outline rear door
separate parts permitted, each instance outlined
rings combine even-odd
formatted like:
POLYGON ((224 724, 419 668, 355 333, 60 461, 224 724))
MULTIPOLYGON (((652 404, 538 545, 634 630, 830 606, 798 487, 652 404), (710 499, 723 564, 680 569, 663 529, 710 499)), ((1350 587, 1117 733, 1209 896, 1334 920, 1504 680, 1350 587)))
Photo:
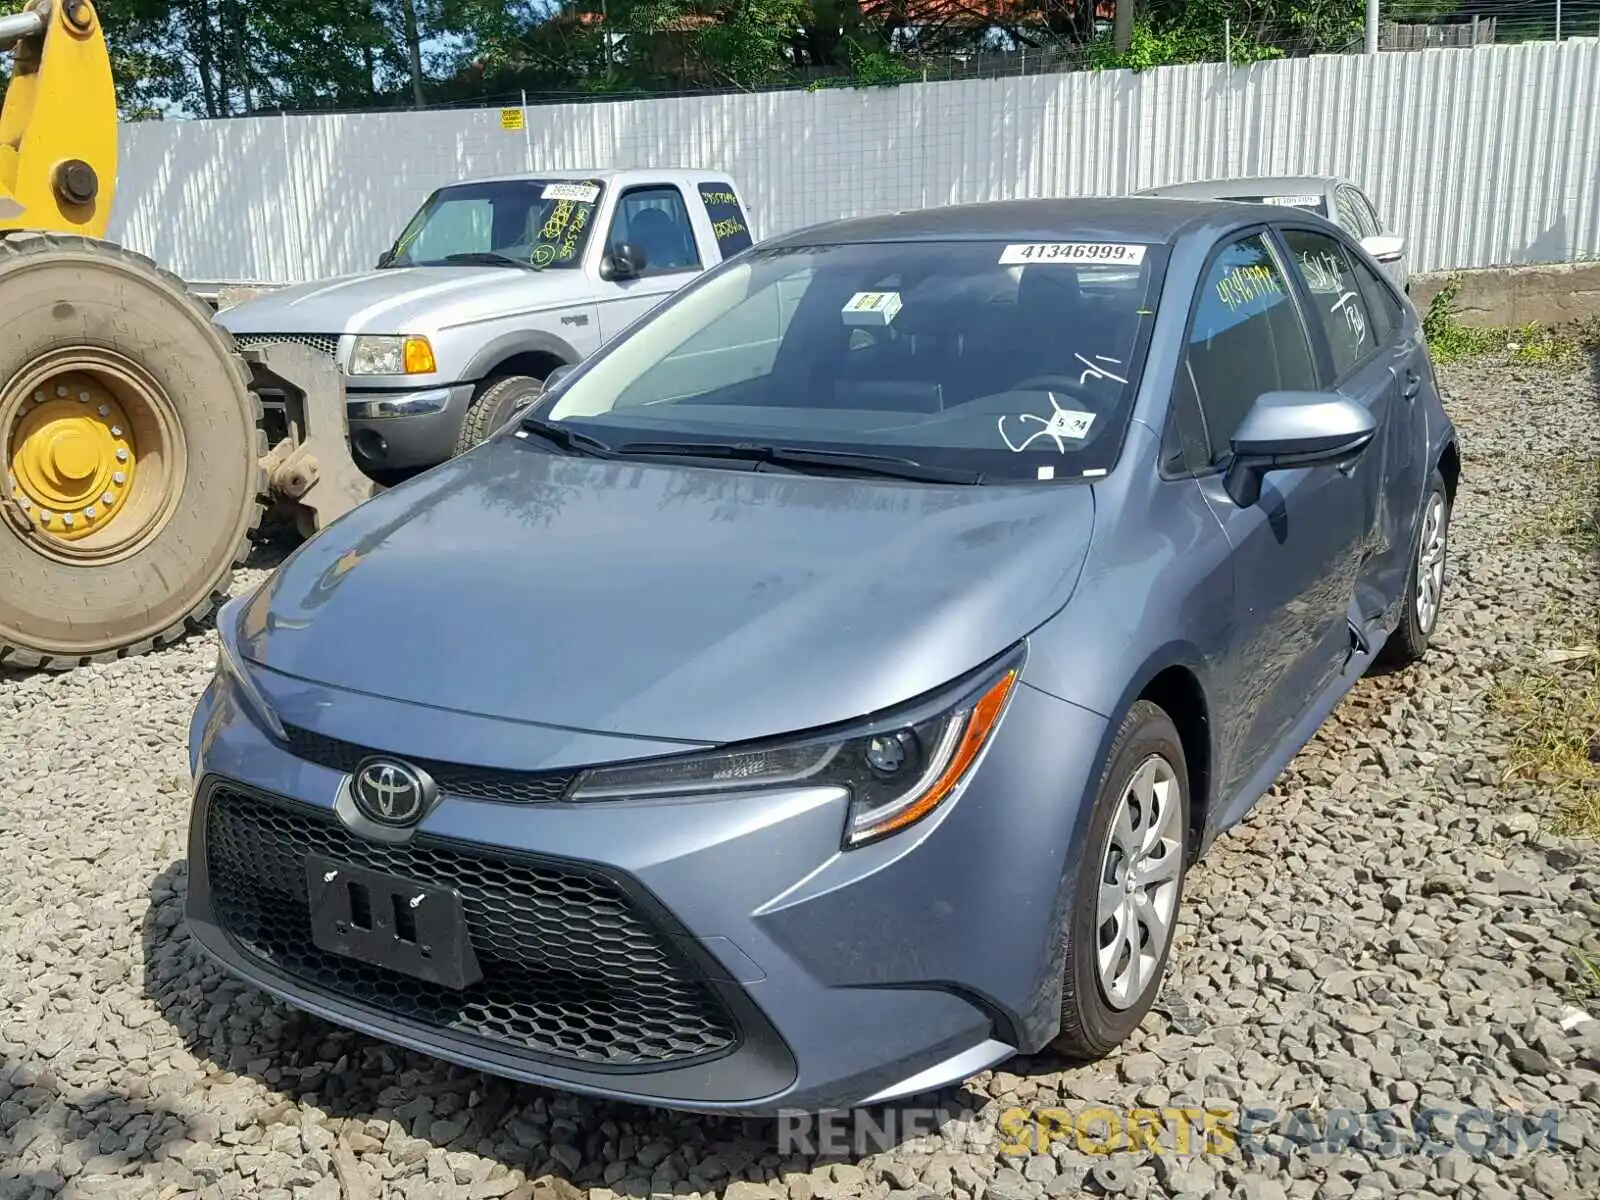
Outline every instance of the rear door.
POLYGON ((1349 256, 1364 299, 1374 336, 1385 348, 1383 355, 1393 375, 1388 448, 1384 484, 1388 500, 1383 512, 1390 525, 1382 531, 1380 549, 1373 565, 1375 585, 1396 609, 1403 601, 1413 537, 1431 467, 1428 455, 1429 438, 1424 393, 1433 383, 1420 321, 1389 276, 1371 268, 1358 254, 1349 256))
POLYGON ((1387 310, 1375 317, 1356 269, 1361 260, 1337 237, 1324 231, 1285 225, 1278 228, 1319 340, 1319 382, 1323 389, 1342 393, 1370 409, 1379 429, 1368 450, 1339 468, 1358 488, 1362 506, 1362 537, 1359 547, 1350 620, 1365 634, 1384 619, 1393 591, 1392 573, 1400 530, 1409 526, 1409 518, 1396 513, 1395 479, 1412 467, 1406 456, 1411 452, 1401 394, 1406 355, 1387 310))
POLYGON ((666 297, 687 284, 706 267, 688 198, 676 183, 631 184, 620 193, 612 213, 604 245, 607 251, 624 242, 645 252, 646 268, 636 278, 597 281, 601 339, 607 341, 666 297))

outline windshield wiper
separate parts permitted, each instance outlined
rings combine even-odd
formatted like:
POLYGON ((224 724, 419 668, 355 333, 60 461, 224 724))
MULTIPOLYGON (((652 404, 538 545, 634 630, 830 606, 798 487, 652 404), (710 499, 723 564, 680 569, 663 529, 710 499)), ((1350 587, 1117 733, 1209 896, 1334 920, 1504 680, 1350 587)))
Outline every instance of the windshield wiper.
POLYGON ((576 453, 595 457, 614 458, 616 453, 611 446, 601 440, 558 423, 551 422, 529 414, 521 419, 519 426, 522 430, 534 433, 561 448, 576 453))
POLYGON ((798 448, 749 443, 638 441, 624 444, 613 451, 619 455, 641 455, 667 457, 704 457, 733 459, 811 472, 822 470, 925 482, 937 482, 974 485, 982 482, 982 473, 964 469, 928 465, 909 458, 866 453, 798 448))
POLYGON ((488 265, 511 266, 529 270, 538 270, 531 262, 495 252, 467 252, 446 255, 439 261, 453 265, 488 265))

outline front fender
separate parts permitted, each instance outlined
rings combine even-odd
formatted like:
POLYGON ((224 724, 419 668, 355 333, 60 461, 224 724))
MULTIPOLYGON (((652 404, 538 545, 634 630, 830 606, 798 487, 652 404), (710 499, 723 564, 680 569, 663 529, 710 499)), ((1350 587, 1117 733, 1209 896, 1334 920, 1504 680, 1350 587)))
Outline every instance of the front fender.
POLYGON ((461 381, 476 382, 488 376, 498 364, 516 355, 534 353, 549 354, 568 364, 580 362, 584 356, 563 338, 546 330, 534 328, 521 328, 503 332, 490 338, 467 358, 461 370, 454 375, 461 381))

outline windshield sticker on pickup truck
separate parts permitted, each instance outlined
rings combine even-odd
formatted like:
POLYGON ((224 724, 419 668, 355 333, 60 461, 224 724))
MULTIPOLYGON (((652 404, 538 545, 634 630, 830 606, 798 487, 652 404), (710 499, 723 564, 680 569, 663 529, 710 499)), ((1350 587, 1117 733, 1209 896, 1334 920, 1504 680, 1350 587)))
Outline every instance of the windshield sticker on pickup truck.
POLYGON ((554 243, 560 239, 566 230, 574 211, 574 203, 570 200, 560 200, 540 230, 540 236, 543 241, 554 243))
POLYGON ((1035 243, 1006 245, 998 261, 1000 265, 1024 265, 1038 263, 1112 262, 1133 265, 1143 262, 1146 247, 1142 244, 1071 242, 1067 243, 1035 243))
POLYGON ((573 201, 583 204, 593 204, 599 197, 600 189, 597 185, 578 183, 550 183, 541 192, 541 198, 547 200, 573 201))
POLYGON ((1024 438, 1020 445, 1013 442, 1006 431, 1006 415, 997 418, 997 425, 1001 438, 1012 452, 1020 454, 1041 438, 1050 438, 1063 456, 1068 450, 1065 439, 1080 441, 1086 438, 1095 420, 1095 414, 1063 408, 1057 401, 1053 393, 1046 393, 1054 410, 1048 418, 1029 413, 1021 414, 1017 419, 1021 422, 1034 422, 1043 427, 1024 438))
POLYGON ((575 254, 582 234, 586 227, 592 209, 585 207, 577 210, 568 225, 565 237, 562 241, 558 258, 562 261, 570 260, 575 254))
POLYGON ((903 305, 899 292, 885 291, 865 291, 855 293, 841 310, 844 323, 848 326, 885 327, 892 323, 903 305))

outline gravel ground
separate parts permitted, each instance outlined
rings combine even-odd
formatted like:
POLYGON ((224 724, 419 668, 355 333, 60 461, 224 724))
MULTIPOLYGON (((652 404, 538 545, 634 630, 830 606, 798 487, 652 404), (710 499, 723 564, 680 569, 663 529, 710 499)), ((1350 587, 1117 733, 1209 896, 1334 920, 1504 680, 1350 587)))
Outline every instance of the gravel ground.
POLYGON ((1114 1192, 1136 1197, 1600 1196, 1600 1023, 1585 1019, 1572 946, 1593 941, 1600 877, 1593 851, 1542 832, 1546 801, 1533 788, 1501 785, 1508 731, 1488 697, 1494 677, 1566 638, 1598 601, 1593 571, 1570 547, 1539 541, 1540 513, 1557 498, 1560 454, 1600 454, 1600 361, 1591 373, 1484 364, 1446 368, 1447 400, 1465 435, 1466 463, 1447 606, 1430 662, 1413 673, 1365 680, 1244 826, 1220 841, 1192 880, 1165 997, 1131 1045, 1099 1065, 1069 1070, 1050 1060, 1018 1061, 938 1097, 949 1119, 877 1152, 779 1156, 773 1124, 705 1120, 517 1088, 306 1019, 205 966, 182 932, 187 720, 215 657, 209 636, 151 657, 56 678, 0 677, 0 1199, 58 1194, 292 1198, 462 1196, 549 1200, 694 1194, 728 1199, 934 1196, 994 1200, 1114 1192), (1163 1108, 1204 1102, 1305 1116, 1309 1138, 1333 1126, 1329 1110, 1394 1111, 1404 1123, 1428 1106, 1552 1116, 1543 1149, 1457 1141, 1461 1126, 1441 1117, 1432 1153, 1370 1137, 1319 1149, 1270 1140, 1220 1153, 1091 1155, 1072 1137, 1023 1155, 1002 1153, 996 1122, 1016 1106, 1163 1108))

